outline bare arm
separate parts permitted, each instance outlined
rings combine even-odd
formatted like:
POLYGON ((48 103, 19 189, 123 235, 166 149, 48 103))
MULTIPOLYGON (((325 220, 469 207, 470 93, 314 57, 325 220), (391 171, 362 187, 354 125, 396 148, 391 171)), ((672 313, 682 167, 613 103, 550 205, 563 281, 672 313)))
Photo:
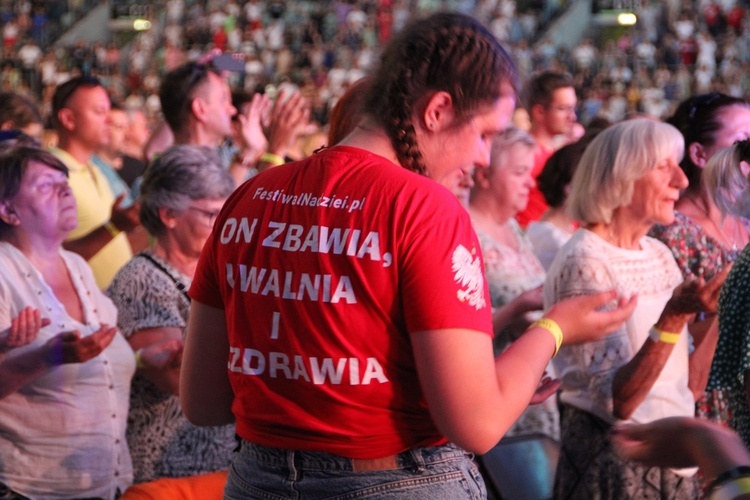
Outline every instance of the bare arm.
POLYGON ((117 331, 116 327, 110 327, 103 325, 98 331, 88 337, 81 337, 79 332, 64 332, 54 337, 35 349, 28 349, 14 356, 9 357, 0 362, 0 400, 41 376, 48 370, 61 364, 80 363, 87 361, 98 355, 111 343, 117 331))
MULTIPOLYGON (((86 235, 78 239, 65 242, 64 247, 68 250, 81 255, 84 259, 89 260, 93 257, 115 238, 118 234, 113 234, 107 229, 106 224, 97 228, 86 235)), ((132 205, 126 208, 121 206, 125 195, 120 195, 112 208, 110 219, 111 223, 117 231, 126 232, 133 231, 140 224, 137 205, 132 205)))
MULTIPOLYGON (((509 326, 515 323, 525 321, 520 316, 529 311, 539 310, 543 310, 543 285, 536 288, 525 291, 511 301, 496 309, 493 313, 492 319, 493 325, 493 330, 496 336, 509 326)), ((519 329, 525 329, 529 323, 519 325, 519 329)))
MULTIPOLYGON (((431 414, 440 431, 459 446, 476 453, 484 453, 496 444, 529 403, 536 389, 555 348, 555 341, 550 333, 538 326, 530 329, 493 361, 490 336, 475 331, 455 329, 416 332, 411 335, 417 369, 431 414)), ((614 293, 606 292, 594 295, 577 297, 556 304, 545 316, 558 322, 565 335, 565 343, 576 343, 598 338, 618 328, 635 308, 635 298, 626 303, 621 301, 613 311, 597 311, 601 306, 615 298, 614 293)))
POLYGON ((646 398, 666 363, 675 345, 661 342, 657 342, 647 339, 642 347, 630 361, 618 369, 612 382, 613 404, 613 413, 616 418, 627 420, 646 398))
POLYGON ((179 383, 182 352, 182 336, 181 329, 174 327, 164 327, 138 330, 128 340, 134 351, 141 350, 141 362, 144 366, 138 370, 160 389, 176 396, 179 392, 179 383))
MULTIPOLYGON (((674 348, 674 344, 659 342, 647 339, 632 360, 618 369, 612 382, 613 402, 613 411, 615 418, 628 419, 638 406, 644 401, 662 370, 674 348)), ((676 288, 655 326, 659 330, 675 333, 682 332, 694 313, 701 311, 715 312, 720 289, 729 271, 729 265, 706 284, 701 280, 685 282, 676 288)), ((696 361, 705 353, 701 351, 696 361)))
POLYGON ((229 353, 228 335, 224 311, 201 303, 194 300, 191 305, 182 363, 180 383, 180 398, 183 411, 189 421, 196 425, 212 426, 230 423, 234 421, 231 407, 234 396, 228 377, 227 364, 229 353))
POLYGON ((693 393, 696 402, 704 393, 710 373, 713 358, 718 341, 718 320, 716 316, 711 317, 713 318, 703 321, 689 324, 689 330, 693 338, 694 350, 691 354, 689 360, 689 387, 693 393))
POLYGON ((698 466, 709 480, 730 469, 742 465, 750 465, 750 454, 746 449, 741 439, 732 431, 710 421, 686 417, 671 417, 640 425, 631 425, 616 427, 613 433, 613 441, 619 453, 628 459, 659 467, 675 467, 680 468, 698 466))

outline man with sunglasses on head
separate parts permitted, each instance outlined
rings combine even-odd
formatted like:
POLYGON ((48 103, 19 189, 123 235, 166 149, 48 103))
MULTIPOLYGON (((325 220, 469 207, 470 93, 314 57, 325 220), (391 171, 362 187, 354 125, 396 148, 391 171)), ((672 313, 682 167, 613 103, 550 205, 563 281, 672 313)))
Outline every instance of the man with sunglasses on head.
POLYGON ((289 148, 309 120, 309 105, 299 92, 280 92, 274 104, 269 96, 256 93, 236 107, 233 103, 230 87, 225 77, 226 72, 244 72, 245 59, 231 54, 208 54, 203 60, 186 63, 172 70, 163 77, 159 92, 162 112, 174 138, 168 138, 169 130, 162 126, 147 148, 149 155, 169 144, 220 147, 220 154, 236 183, 240 184, 256 170, 261 170, 284 163, 289 148))
POLYGON ((137 209, 133 206, 126 208, 122 206, 123 197, 115 198, 103 173, 91 160, 95 151, 108 142, 110 130, 110 99, 106 90, 96 78, 83 76, 73 78, 58 86, 52 100, 52 122, 58 134, 58 146, 51 151, 69 168, 69 182, 77 202, 78 227, 71 232, 65 247, 83 256, 93 269, 97 284, 102 289, 106 288, 115 274, 132 256, 132 251, 125 233, 134 230, 139 224, 137 209))
MULTIPOLYGON (((239 169, 243 171, 257 162, 268 145, 260 124, 265 100, 258 94, 243 113, 239 113, 232 103, 232 94, 225 76, 225 71, 241 71, 244 67, 244 61, 211 54, 203 61, 185 63, 166 74, 162 81, 159 92, 163 116, 173 135, 175 145, 192 145, 218 147, 233 135, 233 118, 241 127, 239 150, 237 154, 227 158, 230 174, 239 169)), ((233 176, 238 181, 243 176, 233 176)))

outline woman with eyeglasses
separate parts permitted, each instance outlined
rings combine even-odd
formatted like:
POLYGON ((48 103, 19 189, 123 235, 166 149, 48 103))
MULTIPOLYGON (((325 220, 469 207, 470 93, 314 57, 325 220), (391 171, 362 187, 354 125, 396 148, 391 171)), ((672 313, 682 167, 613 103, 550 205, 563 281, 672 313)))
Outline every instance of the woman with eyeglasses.
POLYGON ((188 422, 181 411, 178 395, 183 333, 187 320, 190 302, 187 292, 192 280, 200 253, 223 203, 234 188, 234 183, 212 148, 194 146, 174 146, 156 159, 144 174, 140 198, 140 219, 155 241, 152 247, 136 255, 119 271, 107 291, 118 308, 118 326, 136 353, 137 371, 132 383, 127 435, 133 461, 135 484, 163 477, 182 477, 228 469, 234 444, 234 426, 196 427, 188 422), (160 350, 161 355, 146 358, 141 354, 149 347, 160 350))
POLYGON ((36 146, 17 144, 0 151, 0 346, 0 491, 8 498, 116 498, 132 481, 132 469, 125 436, 130 382, 136 367, 132 351, 116 327, 117 312, 113 304, 98 288, 91 269, 81 257, 62 248, 63 241, 77 225, 76 201, 68 184, 68 170, 59 159, 36 146))
MULTIPOLYGON (((750 335, 750 302, 748 298, 750 291, 750 244, 741 252, 728 276, 719 299, 718 339, 707 387, 708 401, 716 411, 709 416, 734 428, 749 447, 750 445, 750 335)), ((746 139, 717 152, 709 161, 704 172, 705 189, 711 195, 711 199, 721 214, 740 218, 744 221, 750 219, 750 140, 746 139)))
MULTIPOLYGON (((722 215, 713 201, 703 181, 703 171, 710 159, 720 150, 750 136, 750 105, 745 100, 720 93, 709 93, 691 97, 680 104, 672 117, 666 120, 682 133, 685 143, 685 153, 680 166, 690 182, 675 205, 675 221, 668 225, 655 225, 649 234, 665 243, 672 252, 684 278, 701 278, 708 280, 728 264, 734 261, 750 239, 750 222, 733 214, 722 215)), ((727 420, 727 406, 719 393, 709 393, 697 399, 696 414, 719 420, 727 420)), ((700 314, 691 322, 690 332, 696 341, 716 344, 718 328, 713 314, 700 314)), ((699 392, 704 390, 708 375, 707 370, 701 377, 695 377, 693 389, 699 392)))

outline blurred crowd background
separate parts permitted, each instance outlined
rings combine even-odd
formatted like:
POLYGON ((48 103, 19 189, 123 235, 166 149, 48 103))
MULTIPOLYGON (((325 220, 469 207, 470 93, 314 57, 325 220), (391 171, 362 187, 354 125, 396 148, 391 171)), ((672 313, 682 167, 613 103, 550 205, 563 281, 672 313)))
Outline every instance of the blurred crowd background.
POLYGON ((5 0, 0 3, 3 49, 0 70, 0 90, 30 94, 47 114, 54 86, 79 73, 100 77, 114 98, 128 106, 143 107, 154 122, 159 117, 158 85, 165 72, 213 48, 246 55, 246 72, 233 75, 233 85, 272 94, 285 86, 299 88, 311 104, 315 124, 326 126, 329 111, 348 86, 365 74, 377 58, 379 48, 412 16, 440 9, 451 9, 469 13, 486 24, 514 57, 523 80, 534 71, 549 69, 569 71, 574 77, 579 94, 578 117, 583 126, 598 115, 615 122, 634 112, 662 118, 669 115, 679 101, 695 93, 718 91, 745 98, 750 92, 750 35, 746 2, 734 0, 609 1, 521 0, 346 0, 335 1, 225 0, 170 0, 152 3, 122 0, 102 3, 91 0, 70 0, 66 2, 5 0), (637 23, 631 27, 597 22, 598 15, 612 8, 628 9, 637 15, 637 23), (583 4, 590 20, 585 29, 577 29, 564 18, 583 4), (103 18, 93 16, 97 9, 105 9, 108 29, 91 29, 103 18), (148 20, 151 28, 140 32, 131 29, 134 19, 148 20))

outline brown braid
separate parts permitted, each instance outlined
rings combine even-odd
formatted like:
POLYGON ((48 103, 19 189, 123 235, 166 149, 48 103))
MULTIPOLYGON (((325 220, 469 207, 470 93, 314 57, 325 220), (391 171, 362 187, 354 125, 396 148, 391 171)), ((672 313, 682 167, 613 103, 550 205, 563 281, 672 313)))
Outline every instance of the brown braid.
POLYGON ((507 83, 517 90, 517 74, 512 61, 490 32, 471 17, 454 13, 438 13, 409 25, 387 46, 382 56, 379 70, 375 74, 364 110, 381 123, 390 137, 398 159, 403 167, 423 175, 428 173, 417 140, 416 133, 412 119, 418 105, 435 92, 444 91, 451 95, 457 118, 464 122, 472 118, 482 106, 493 104, 500 96, 500 84, 507 83))

